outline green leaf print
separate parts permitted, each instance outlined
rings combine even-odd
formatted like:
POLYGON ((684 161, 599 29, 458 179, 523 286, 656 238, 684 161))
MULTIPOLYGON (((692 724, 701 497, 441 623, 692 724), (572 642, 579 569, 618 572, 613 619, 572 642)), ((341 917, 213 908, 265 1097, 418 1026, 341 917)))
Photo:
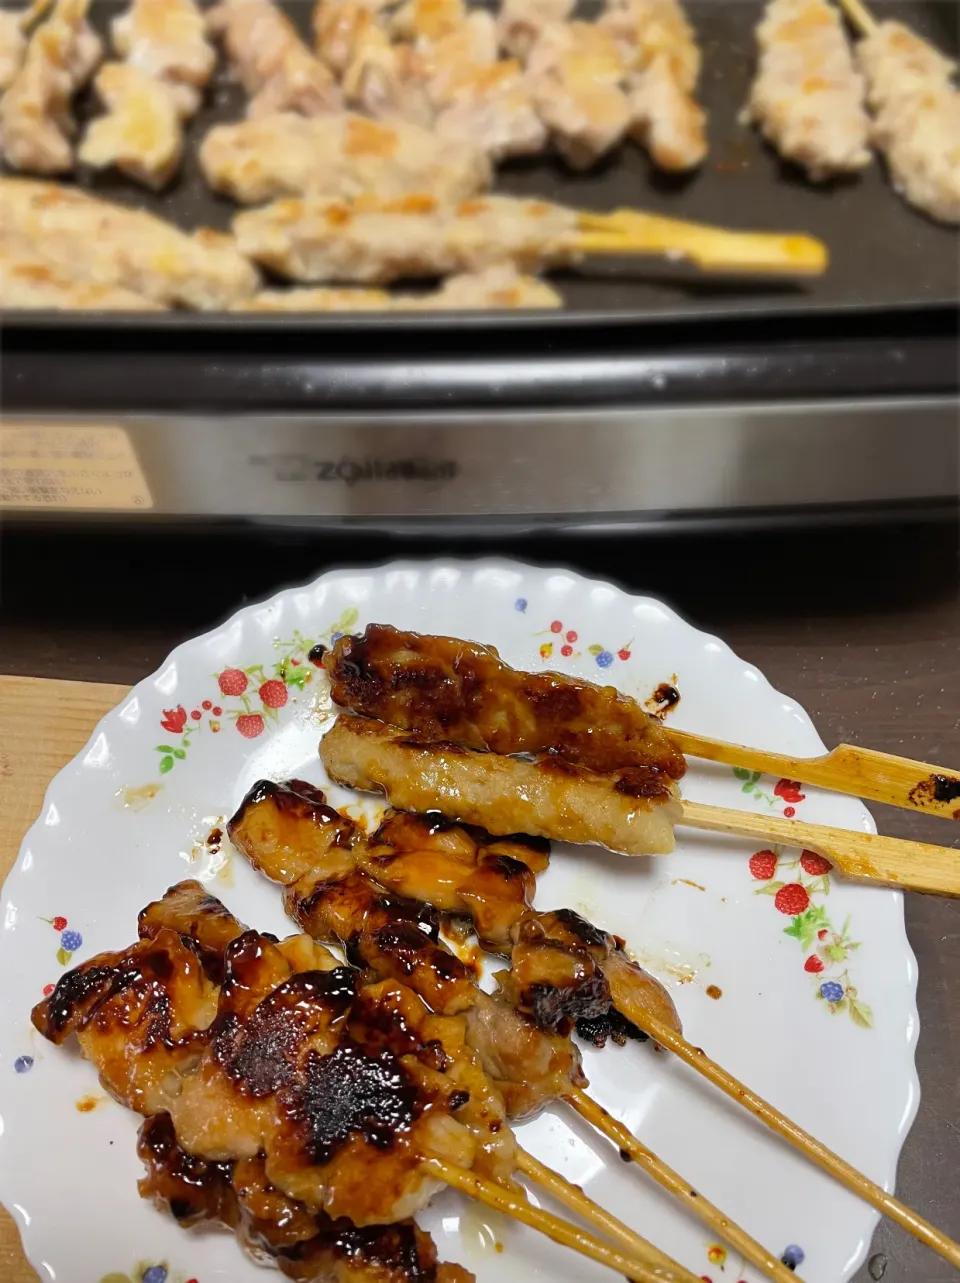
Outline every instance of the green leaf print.
POLYGON ((873 1017, 871 1007, 867 1004, 862 1002, 858 999, 851 999, 849 1003, 849 1014, 854 1023, 863 1028, 873 1028, 873 1017))
POLYGON ((161 774, 166 774, 173 768, 174 762, 174 758, 171 756, 164 756, 159 763, 159 770, 161 774))
POLYGON ((751 773, 748 769, 740 767, 733 767, 733 773, 736 778, 741 780, 745 780, 750 778, 751 773))

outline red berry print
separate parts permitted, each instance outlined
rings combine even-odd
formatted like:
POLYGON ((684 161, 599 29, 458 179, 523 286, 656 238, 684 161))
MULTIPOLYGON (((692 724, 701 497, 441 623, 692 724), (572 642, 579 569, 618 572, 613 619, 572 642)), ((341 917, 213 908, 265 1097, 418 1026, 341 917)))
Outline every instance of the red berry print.
POLYGON ((824 962, 818 955, 814 954, 807 957, 804 964, 804 970, 809 973, 818 974, 824 970, 824 962))
POLYGON ((67 927, 68 923, 66 918, 58 915, 53 919, 51 924, 57 932, 62 932, 67 927))
POLYGON ((808 850, 804 850, 801 855, 800 862, 803 869, 812 876, 820 876, 829 873, 833 865, 825 858, 808 850))
POLYGON ((822 928, 817 932, 818 939, 822 941, 828 937, 829 932, 826 928, 822 928))
POLYGON ((618 651, 618 658, 622 661, 626 661, 630 659, 631 655, 631 651, 627 648, 623 648, 618 651))
POLYGON ((550 631, 554 633, 560 633, 563 627, 562 622, 558 620, 553 620, 550 625, 550 631))
POLYGON ((219 706, 214 706, 212 709, 213 716, 218 717, 222 716, 222 708, 219 706))
POLYGON ((809 895, 805 887, 799 883, 789 883, 780 888, 777 892, 774 900, 775 906, 781 913, 792 916, 803 914, 809 905, 809 895))
POLYGON ((45 997, 50 996, 54 991, 55 985, 51 983, 43 986, 42 992, 45 997))
POLYGON ((572 646, 568 644, 564 644, 561 648, 561 655, 568 657, 573 654, 573 650, 572 646))
POLYGON ((261 685, 258 692, 260 698, 266 707, 276 709, 283 707, 288 702, 288 693, 285 685, 280 679, 270 679, 261 685))
POLYGON ((566 641, 570 643, 575 643, 578 639, 578 635, 576 631, 572 630, 568 630, 565 635, 566 641))
POLYGON ((234 668, 229 668, 220 673, 217 680, 221 692, 227 696, 240 696, 246 691, 248 684, 247 675, 241 670, 234 668))
POLYGON ((789 819, 794 817, 795 813, 795 808, 792 806, 788 806, 784 808, 784 817, 789 819))
POLYGON ((774 788, 774 793, 787 803, 797 803, 803 801, 805 796, 801 791, 800 782, 791 780, 782 777, 776 784, 774 788))
POLYGON ((212 702, 209 700, 204 700, 201 706, 204 711, 210 711, 212 708, 212 702))
POLYGON ((774 875, 777 869, 778 860, 776 854, 769 850, 761 850, 750 857, 749 864, 750 871, 753 877, 758 880, 770 880, 774 875))
POLYGON ((194 709, 196 710, 192 710, 190 716, 192 720, 199 721, 201 720, 202 715, 200 710, 194 709))
POLYGON ((265 730, 265 725, 263 717, 259 714, 245 714, 238 717, 236 723, 237 730, 245 737, 250 739, 258 737, 265 730))

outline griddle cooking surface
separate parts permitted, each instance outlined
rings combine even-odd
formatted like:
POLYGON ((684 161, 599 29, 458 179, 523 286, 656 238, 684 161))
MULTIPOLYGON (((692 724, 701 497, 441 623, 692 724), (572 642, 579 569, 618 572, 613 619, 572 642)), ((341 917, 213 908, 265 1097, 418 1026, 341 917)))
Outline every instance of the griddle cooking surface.
MULTIPOLYGON (((554 275, 569 312, 534 315, 538 326, 592 313, 623 320, 750 311, 785 313, 807 309, 927 307, 956 300, 960 246, 957 230, 935 224, 905 204, 890 188, 879 160, 858 177, 815 188, 764 144, 754 130, 737 123, 754 72, 754 29, 762 11, 760 0, 690 0, 686 7, 704 51, 700 94, 709 118, 710 153, 701 171, 686 179, 664 176, 653 169, 640 149, 629 143, 590 174, 573 174, 551 156, 500 167, 497 190, 522 197, 536 196, 601 212, 625 204, 681 218, 705 221, 745 230, 801 231, 817 236, 828 245, 832 262, 825 277, 798 285, 732 282, 695 276, 688 268, 647 260, 592 260, 587 271, 554 275)), ((186 162, 169 190, 157 196, 116 174, 80 173, 79 184, 96 195, 153 211, 188 229, 203 225, 226 229, 237 206, 208 191, 195 158, 199 142, 213 123, 241 118, 246 98, 221 64, 206 104, 188 129, 186 162)), ((902 18, 953 55, 958 48, 956 9, 951 0, 873 3, 878 15, 902 18)), ((136 325, 209 325, 214 318, 180 313, 137 316, 136 325)), ((91 17, 100 31, 126 4, 95 0, 91 17)), ((283 325, 336 324, 337 316, 300 314, 270 319, 283 325)), ((304 31, 308 29, 312 0, 294 0, 283 5, 304 31)), ((83 121, 98 112, 90 90, 78 105, 83 121)), ((86 315, 59 313, 57 323, 82 326, 86 315)), ((390 314, 378 324, 409 326, 412 318, 390 314)), ((8 314, 6 323, 36 324, 37 316, 8 314)))

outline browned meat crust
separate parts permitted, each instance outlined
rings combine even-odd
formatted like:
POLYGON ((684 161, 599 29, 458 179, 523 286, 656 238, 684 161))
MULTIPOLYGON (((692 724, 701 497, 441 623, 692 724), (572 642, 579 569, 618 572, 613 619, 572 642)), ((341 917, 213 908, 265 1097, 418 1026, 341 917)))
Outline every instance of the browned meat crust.
POLYGON ((604 846, 627 855, 667 854, 674 849, 673 825, 681 819, 677 790, 671 778, 654 767, 628 767, 604 776, 555 756, 529 761, 488 752, 479 752, 448 743, 427 743, 382 723, 342 714, 320 743, 320 755, 330 777, 341 785, 385 794, 394 806, 410 812, 437 810, 447 818, 484 828, 492 834, 528 833, 551 839, 604 846))
POLYGON ((274 1263, 286 1277, 311 1283, 431 1283, 469 1282, 474 1276, 459 1268, 440 1265, 432 1238, 411 1221, 359 1229, 346 1219, 333 1221, 282 1194, 269 1182, 262 1157, 231 1163, 214 1163, 186 1152, 179 1145, 170 1115, 163 1114, 147 1119, 140 1129, 137 1149, 147 1173, 139 1183, 140 1194, 185 1227, 217 1223, 233 1230, 247 1253, 261 1264, 274 1263))
POLYGON ((452 638, 403 632, 386 625, 370 624, 362 636, 343 636, 325 656, 324 664, 330 678, 332 698, 337 705, 435 740, 449 741, 502 754, 550 752, 599 772, 628 767, 654 767, 678 781, 687 767, 659 721, 616 689, 551 672, 537 674, 518 671, 505 664, 493 647, 452 638))
POLYGON ((34 1027, 57 1044, 73 1033, 114 1097, 144 1115, 170 1114, 181 1147, 216 1164, 264 1157, 266 1179, 283 1195, 335 1218, 348 1213, 359 1226, 403 1220, 424 1205, 437 1187, 422 1171, 423 1157, 433 1155, 504 1179, 513 1172, 513 1136, 506 1124, 503 1102, 466 1046, 463 1021, 433 1015, 410 989, 394 982, 370 984, 305 936, 279 942, 249 930, 225 946, 223 986, 212 985, 200 965, 190 938, 161 927, 153 940, 142 940, 123 952, 98 955, 63 975, 53 993, 33 1010, 34 1027))

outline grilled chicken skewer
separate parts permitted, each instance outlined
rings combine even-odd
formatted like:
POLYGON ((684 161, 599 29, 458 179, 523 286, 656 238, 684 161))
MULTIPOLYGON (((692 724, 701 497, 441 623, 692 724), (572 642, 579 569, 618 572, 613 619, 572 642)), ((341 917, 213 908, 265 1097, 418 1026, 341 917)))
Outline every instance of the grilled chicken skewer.
POLYGON ((255 293, 259 279, 255 268, 238 252, 232 237, 204 229, 188 235, 153 215, 93 198, 77 190, 44 182, 0 178, 0 239, 12 248, 28 252, 48 265, 53 272, 85 284, 126 290, 160 305, 179 305, 205 310, 222 310, 255 293))
MULTIPOLYGON (((228 942, 222 960, 223 985, 217 986, 207 970, 209 949, 167 925, 166 913, 150 905, 143 915, 141 940, 126 951, 98 955, 63 975, 52 995, 34 1009, 32 1020, 40 1032, 59 1045, 73 1032, 112 1096, 147 1116, 168 1113, 179 1145, 193 1155, 216 1162, 236 1162, 264 1155, 263 1174, 271 1186, 315 1212, 349 1217, 360 1227, 405 1219, 427 1202, 441 1184, 452 1184, 640 1283, 654 1283, 663 1276, 528 1203, 508 1186, 516 1166, 514 1136, 505 1122, 503 1101, 465 1044, 462 1020, 432 1015, 412 990, 394 982, 366 984, 305 935, 280 942, 248 930, 228 942)), ((182 893, 173 914, 183 912, 182 893)))
POLYGON ((474 1276, 458 1265, 437 1261, 436 1247, 429 1235, 410 1221, 362 1229, 309 1212, 304 1205, 284 1195, 268 1182, 261 1157, 231 1163, 215 1163, 193 1155, 180 1147, 169 1115, 162 1114, 146 1119, 140 1129, 137 1151, 147 1171, 138 1186, 141 1195, 186 1228, 201 1225, 220 1225, 234 1231, 241 1246, 258 1264, 275 1264, 286 1277, 305 1283, 328 1280, 338 1283, 384 1283, 385 1277, 398 1280, 436 1279, 436 1283, 474 1283, 474 1276))
POLYGON ((647 150, 656 167, 675 172, 696 168, 706 156, 705 114, 694 96, 700 73, 701 57, 692 30, 678 0, 609 0, 599 23, 616 39, 627 67, 627 84, 631 115, 630 135, 647 150))
MULTIPOLYGON (((363 900, 355 899, 361 876, 351 876, 346 892, 331 889, 327 911, 333 925, 326 928, 326 938, 350 950, 369 975, 381 980, 397 979, 426 998, 437 990, 408 983, 412 973, 405 961, 411 957, 409 934, 404 938, 404 928, 409 928, 421 940, 425 955, 414 971, 423 979, 433 951, 433 937, 422 936, 429 910, 423 911, 416 927, 403 913, 404 902, 369 884, 371 891, 363 900), (387 926, 377 930, 378 946, 373 952, 359 943, 361 936, 369 937, 374 916, 387 926), (353 904, 359 917, 353 917, 355 932, 348 946, 337 932, 346 929, 348 904, 353 904), (391 927, 401 932, 390 944, 386 929, 391 927), (381 966, 373 965, 373 958, 379 958, 381 966)), ((189 936, 200 954, 206 974, 217 983, 222 981, 226 946, 244 929, 197 881, 180 882, 140 915, 140 935, 152 938, 164 927, 189 936)), ((518 1169, 637 1258, 661 1268, 663 1283, 696 1283, 692 1276, 551 1170, 517 1147, 518 1169)), ((269 1244, 280 1247, 289 1236, 292 1221, 298 1242, 312 1226, 303 1224, 303 1208, 299 1217, 283 1207, 283 1196, 273 1189, 264 1209, 262 1160, 255 1160, 261 1172, 249 1172, 250 1164, 236 1164, 235 1173, 243 1178, 233 1181, 242 1204, 238 1234, 243 1242, 245 1229, 250 1230, 248 1213, 261 1217, 271 1214, 275 1222, 272 1233, 263 1230, 269 1244), (254 1204, 243 1193, 252 1183, 257 1197, 254 1204)), ((435 962, 446 973, 445 958, 459 966, 465 981, 469 973, 437 940, 435 962)), ((464 1004, 448 1002, 439 1014, 460 1015, 464 1004)), ((317 918, 320 895, 312 894, 311 914, 317 918)), ((264 795, 273 800, 286 796, 281 788, 264 795)), ((297 794, 297 806, 308 802, 309 796, 297 794)), ((255 817, 264 818, 260 801, 255 817)), ((413 941, 414 954, 421 947, 413 941)), ((208 1205, 199 1210, 211 1213, 208 1205)))
MULTIPOLYGON (((496 842, 486 835, 403 814, 393 815, 370 840, 346 817, 328 806, 322 792, 300 781, 278 786, 263 780, 255 785, 228 826, 231 839, 256 868, 284 886, 285 909, 313 938, 342 945, 352 960, 382 977, 402 977, 434 1010, 465 1016, 469 1039, 514 1117, 528 1117, 556 1098, 570 1103, 609 1136, 615 1124, 582 1093, 586 1084, 575 1047, 557 1030, 576 1028, 599 1045, 611 1034, 618 1042, 639 1034, 632 1017, 647 1011, 679 1033, 679 1021, 668 993, 628 958, 618 942, 569 911, 539 914, 527 907, 534 874, 546 861, 542 846, 522 837, 496 842), (433 906, 471 916, 484 945, 512 955, 512 971, 498 973, 499 996, 481 992, 467 967, 438 939, 436 922, 423 903, 428 899, 433 906)), ((659 1182, 773 1279, 788 1279, 784 1266, 636 1140, 631 1138, 631 1155, 659 1182)))
POLYGON ((72 139, 76 131, 71 105, 74 95, 89 79, 102 57, 102 43, 87 21, 90 0, 57 0, 53 14, 31 36, 22 64, 12 79, 0 103, 0 150, 5 161, 14 169, 43 174, 57 174, 72 171, 74 163, 72 139))
POLYGON ((98 74, 94 85, 108 113, 92 123, 78 153, 83 162, 98 168, 115 165, 131 177, 157 190, 166 184, 179 166, 183 151, 183 123, 194 114, 215 66, 215 53, 207 39, 203 15, 193 0, 133 0, 129 10, 111 25, 114 48, 125 61, 107 63, 98 74))
POLYGON ((335 705, 438 741, 448 741, 501 754, 556 754, 573 763, 600 772, 627 767, 653 767, 674 781, 682 778, 687 765, 660 721, 619 691, 554 672, 530 673, 512 668, 501 659, 495 648, 463 640, 396 629, 388 625, 369 624, 362 636, 344 635, 322 656, 335 705))
POLYGON ((36 251, 14 245, 1 245, 0 250, 0 309, 14 310, 133 311, 163 311, 162 305, 122 287, 96 284, 76 279, 65 270, 53 267, 36 251))
POLYGON ((254 312, 373 311, 412 311, 514 309, 554 309, 563 305, 560 295, 543 281, 519 275, 509 266, 501 266, 479 273, 464 274, 448 278, 439 290, 420 295, 392 295, 385 291, 369 289, 305 288, 261 292, 237 305, 234 310, 254 312))
POLYGON ((362 196, 351 203, 314 197, 282 201, 236 216, 233 229, 245 254, 291 280, 386 283, 399 279, 478 271, 494 264, 511 263, 520 271, 570 264, 586 254, 643 254, 688 257, 701 268, 748 274, 758 271, 789 275, 823 271, 826 260, 822 245, 804 237, 728 232, 621 210, 612 215, 589 215, 548 203, 493 195, 452 204, 428 193, 410 193, 393 200, 362 196))
POLYGON ((813 181, 821 181, 833 176, 858 172, 870 163, 869 137, 870 123, 864 107, 864 81, 856 69, 840 16, 829 0, 770 0, 756 34, 760 51, 758 69, 744 117, 757 123, 764 135, 784 158, 802 166, 813 181))
POLYGON ((304 1205, 282 1194, 268 1181, 261 1157, 231 1163, 216 1163, 194 1156, 180 1147, 169 1115, 162 1114, 146 1119, 140 1129, 137 1150, 147 1172, 138 1184, 140 1194, 184 1227, 218 1224, 234 1231, 241 1246, 259 1264, 275 1264, 285 1276, 301 1283, 380 1283, 431 1278, 438 1283, 474 1283, 474 1276, 459 1265, 437 1261, 436 1247, 430 1236, 411 1221, 359 1229, 346 1220, 334 1221, 309 1211, 304 1205))
POLYGON ((874 115, 872 138, 885 157, 895 189, 909 202, 942 222, 960 223, 960 95, 954 83, 958 64, 898 21, 874 22, 856 48, 857 61, 867 81, 867 98, 874 115))
POLYGON ((483 827, 496 834, 522 832, 571 843, 600 845, 627 855, 663 855, 675 849, 674 825, 682 821, 679 794, 675 782, 654 767, 629 767, 601 775, 556 756, 545 756, 532 761, 440 743, 431 743, 379 722, 342 714, 321 742, 320 755, 328 775, 338 784, 368 792, 383 792, 397 808, 413 811, 439 809, 446 818, 483 827))
POLYGON ((626 62, 614 37, 599 24, 584 22, 568 22, 548 25, 541 32, 527 57, 527 77, 537 111, 550 130, 553 143, 569 164, 576 169, 588 169, 623 140, 631 121, 631 106, 623 86, 626 75, 626 62))
POLYGON ((524 673, 507 666, 493 648, 452 638, 423 635, 371 623, 361 637, 343 636, 324 658, 335 704, 413 732, 428 740, 454 742, 499 753, 552 753, 600 772, 631 765, 651 765, 679 780, 686 768, 683 754, 753 769, 893 805, 959 818, 960 779, 946 769, 845 744, 820 758, 805 759, 723 742, 664 725, 635 701, 611 688, 552 672, 524 673))
POLYGON ((394 805, 419 811, 435 807, 447 818, 481 826, 494 833, 507 834, 522 828, 547 838, 600 845, 627 855, 663 855, 673 849, 672 823, 808 849, 822 856, 848 878, 942 895, 960 895, 960 877, 953 849, 677 799, 675 785, 650 768, 630 768, 602 775, 549 756, 531 761, 444 744, 431 743, 369 719, 341 716, 321 744, 321 757, 331 778, 349 787, 385 794, 394 805))
POLYGON ((290 19, 272 0, 222 0, 207 16, 210 31, 222 39, 228 58, 250 99, 247 115, 254 119, 280 112, 296 112, 308 117, 324 115, 340 108, 340 95, 333 73, 307 49, 290 19))
POLYGON ((260 119, 212 128, 200 146, 200 163, 209 186, 244 204, 262 203, 280 196, 298 196, 310 191, 312 198, 344 200, 375 190, 385 201, 415 191, 431 191, 438 201, 465 199, 488 187, 492 174, 489 160, 479 149, 439 138, 428 130, 405 121, 379 122, 345 112, 308 120, 290 113, 278 113, 260 119))

